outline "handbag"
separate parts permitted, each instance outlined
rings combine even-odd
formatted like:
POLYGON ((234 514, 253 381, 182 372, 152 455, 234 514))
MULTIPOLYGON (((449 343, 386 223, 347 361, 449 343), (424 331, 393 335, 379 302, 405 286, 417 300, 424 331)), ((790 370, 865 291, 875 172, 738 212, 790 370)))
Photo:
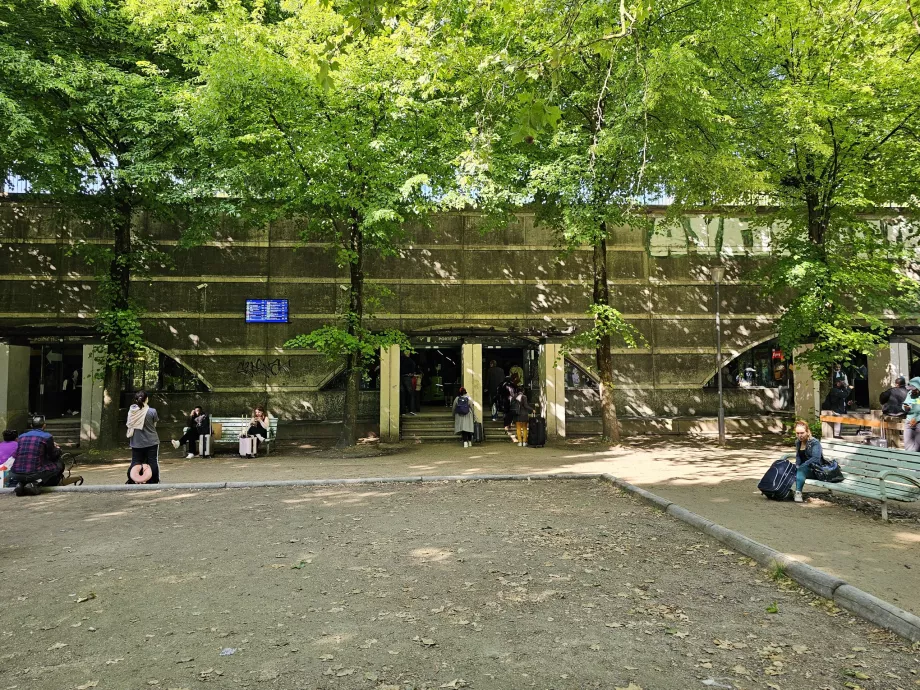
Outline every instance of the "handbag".
POLYGON ((811 465, 811 471, 815 480, 831 483, 838 483, 843 481, 844 477, 839 465, 836 461, 823 458, 820 465, 811 465))

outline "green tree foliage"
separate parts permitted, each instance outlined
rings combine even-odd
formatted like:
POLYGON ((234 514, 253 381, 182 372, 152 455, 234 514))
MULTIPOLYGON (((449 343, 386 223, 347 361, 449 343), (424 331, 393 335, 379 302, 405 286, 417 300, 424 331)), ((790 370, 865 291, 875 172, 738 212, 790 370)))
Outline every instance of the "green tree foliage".
POLYGON ((102 442, 114 441, 123 369, 142 339, 138 309, 130 294, 131 277, 166 259, 153 245, 145 240, 133 221, 140 210, 162 211, 177 172, 175 152, 182 146, 171 95, 176 91, 178 62, 156 52, 149 37, 133 28, 120 0, 8 0, 0 5, 0 169, 4 181, 17 177, 28 181, 34 194, 49 194, 70 218, 102 228, 112 244, 78 243, 72 248, 94 267, 98 279, 96 324, 106 348, 100 348, 105 382, 102 442))
MULTIPOLYGON (((815 344, 801 359, 821 376, 832 362, 848 359, 855 352, 871 353, 886 342, 892 319, 917 314, 918 289, 909 269, 916 255, 904 242, 915 234, 920 188, 920 94, 918 38, 907 4, 881 1, 791 0, 782 3, 750 0, 713 7, 711 24, 695 34, 693 50, 699 61, 691 73, 719 105, 728 151, 743 161, 755 182, 747 199, 777 209, 760 219, 772 227, 775 262, 760 274, 768 294, 784 304, 778 327, 781 346, 788 350, 805 343, 815 344), (888 221, 878 223, 878 209, 891 209, 888 221)), ((720 196, 726 202, 738 202, 735 191, 720 196)))
POLYGON ((440 28, 425 15, 399 14, 395 5, 222 1, 218 10, 193 0, 134 0, 132 5, 143 23, 163 31, 167 46, 180 52, 199 77, 185 92, 181 105, 195 136, 201 164, 195 173, 197 186, 238 198, 241 212, 261 222, 278 218, 297 219, 304 241, 327 243, 339 267, 348 271, 348 286, 339 305, 340 321, 288 342, 288 346, 310 346, 330 356, 344 356, 348 374, 341 445, 355 444, 360 380, 374 351, 387 344, 408 344, 398 331, 372 332, 367 323, 365 272, 368 261, 397 254, 407 221, 424 218, 454 179, 452 161, 462 139, 453 140, 456 104, 446 83, 450 67, 432 56, 440 28))
POLYGON ((588 246, 592 248, 592 299, 587 315, 593 325, 568 344, 593 348, 599 377, 604 436, 618 443, 619 433, 613 394, 615 374, 611 348, 617 345, 636 346, 640 338, 612 304, 606 247, 617 227, 653 228, 646 211, 646 200, 669 192, 684 205, 707 199, 714 175, 741 186, 745 172, 719 142, 717 104, 695 83, 683 79, 694 66, 694 54, 682 44, 700 18, 690 2, 620 3, 618 12, 605 2, 566 3, 550 0, 522 5, 502 5, 503 13, 485 11, 473 21, 466 17, 463 26, 476 25, 482 54, 471 90, 478 91, 471 149, 462 160, 463 182, 471 188, 470 199, 489 211, 512 209, 523 201, 533 202, 538 221, 553 228, 564 253, 588 246), (696 165, 705 156, 705 169, 696 165))

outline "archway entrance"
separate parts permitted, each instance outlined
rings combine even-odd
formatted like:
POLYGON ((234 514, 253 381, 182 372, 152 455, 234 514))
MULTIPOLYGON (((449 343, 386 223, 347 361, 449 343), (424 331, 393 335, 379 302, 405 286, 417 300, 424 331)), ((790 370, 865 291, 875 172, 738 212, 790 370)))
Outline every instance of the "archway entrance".
MULTIPOLYGON (((466 389, 472 400, 477 421, 483 422, 487 440, 508 439, 502 423, 503 415, 498 404, 496 422, 492 421, 492 403, 498 400, 498 388, 507 375, 515 374, 528 397, 539 412, 544 404, 546 369, 544 365, 546 346, 539 343, 536 338, 464 330, 460 332, 416 333, 409 336, 415 353, 400 353, 392 350, 381 355, 381 435, 386 439, 407 438, 448 441, 455 440, 452 404, 461 387, 466 389)), ((564 406, 564 393, 560 402, 564 406)), ((554 394, 554 401, 561 397, 554 394)))

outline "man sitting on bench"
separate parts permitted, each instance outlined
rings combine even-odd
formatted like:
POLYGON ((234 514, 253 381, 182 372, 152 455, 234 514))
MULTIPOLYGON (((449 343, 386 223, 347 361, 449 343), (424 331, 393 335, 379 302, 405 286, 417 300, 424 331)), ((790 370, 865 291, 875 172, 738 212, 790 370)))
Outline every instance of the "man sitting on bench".
POLYGON ((64 479, 65 466, 61 458, 61 448, 54 443, 52 435, 44 430, 45 424, 45 416, 37 415, 30 419, 31 430, 19 436, 17 440, 18 444, 16 459, 10 478, 15 485, 16 496, 38 495, 41 487, 68 484, 78 481, 76 477, 64 479))

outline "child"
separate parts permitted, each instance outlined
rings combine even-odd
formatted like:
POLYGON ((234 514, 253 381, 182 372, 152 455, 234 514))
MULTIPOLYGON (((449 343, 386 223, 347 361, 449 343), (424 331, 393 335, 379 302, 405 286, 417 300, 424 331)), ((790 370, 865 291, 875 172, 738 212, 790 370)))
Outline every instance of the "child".
POLYGON ((3 441, 0 445, 0 476, 3 476, 4 481, 0 482, 0 485, 5 485, 7 481, 4 473, 8 473, 13 466, 18 448, 17 438, 18 432, 12 429, 8 429, 3 432, 3 441))

